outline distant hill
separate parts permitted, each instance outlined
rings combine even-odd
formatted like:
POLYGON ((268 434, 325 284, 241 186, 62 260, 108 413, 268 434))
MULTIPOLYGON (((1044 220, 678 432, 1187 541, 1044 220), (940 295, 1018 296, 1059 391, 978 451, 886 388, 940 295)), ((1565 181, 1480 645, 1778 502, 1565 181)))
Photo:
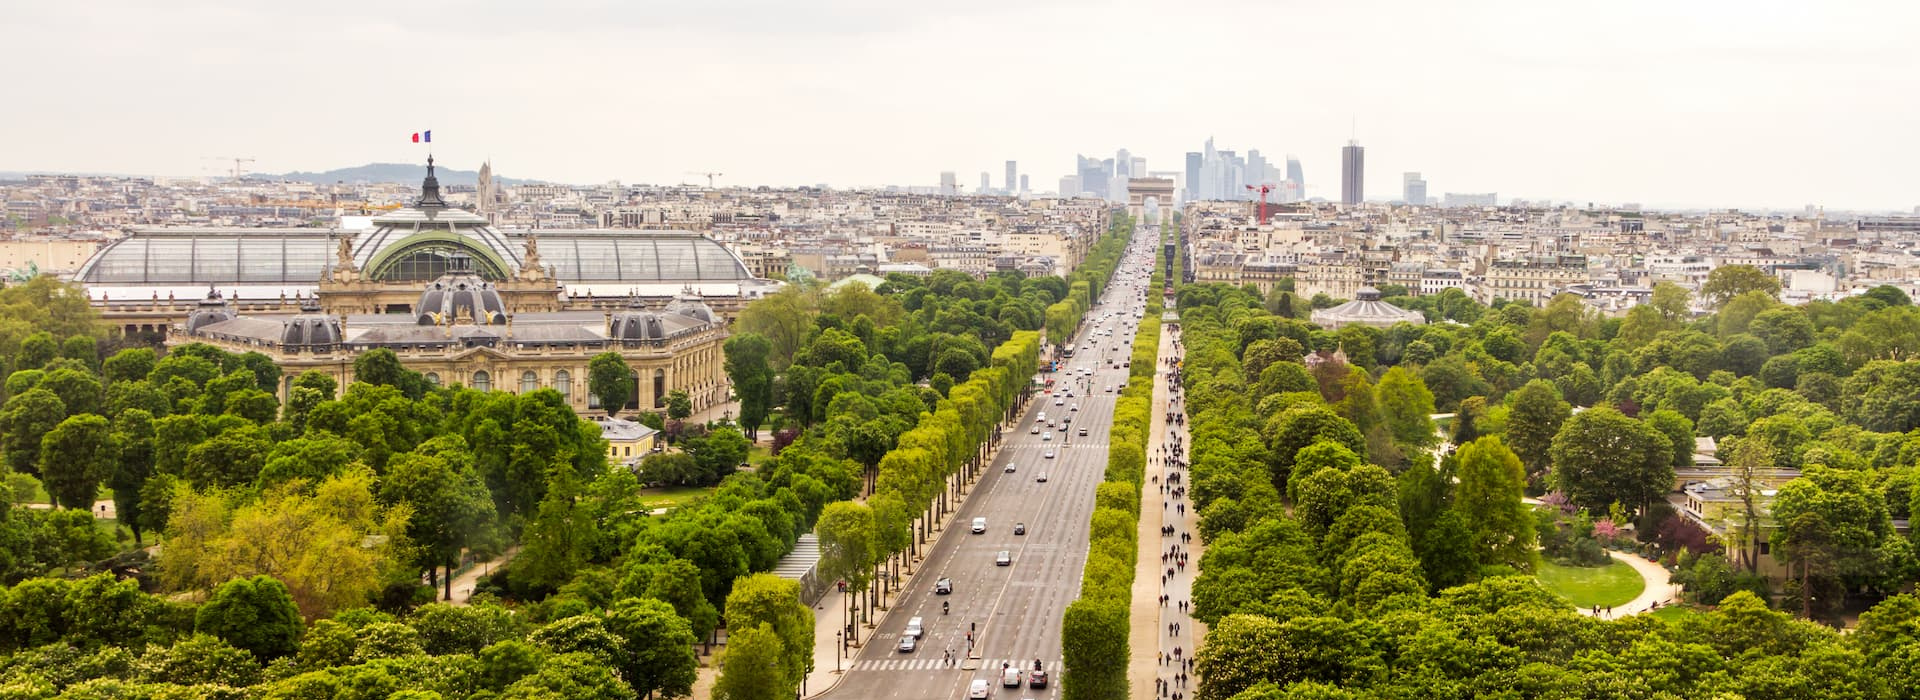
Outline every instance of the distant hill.
MULTIPOLYGON (((298 181, 319 184, 376 182, 411 184, 418 184, 425 174, 425 168, 423 164, 391 163, 374 163, 365 165, 319 172, 298 171, 282 174, 255 173, 246 175, 250 179, 298 181)), ((472 186, 477 184, 478 171, 459 170, 436 165, 436 176, 441 184, 451 186, 457 185, 472 186)), ((541 181, 509 178, 496 176, 495 182, 502 185, 533 184, 541 181)))

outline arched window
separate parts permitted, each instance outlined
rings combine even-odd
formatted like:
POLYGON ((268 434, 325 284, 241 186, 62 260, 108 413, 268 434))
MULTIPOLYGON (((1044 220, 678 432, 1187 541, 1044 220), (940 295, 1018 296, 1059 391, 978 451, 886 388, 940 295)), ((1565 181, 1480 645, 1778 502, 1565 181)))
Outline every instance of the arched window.
POLYGON ((471 384, 473 389, 484 392, 491 390, 490 380, 490 376, 488 372, 482 370, 473 372, 471 384))
POLYGON ((539 381, 536 373, 532 371, 524 371, 520 380, 520 393, 524 394, 532 392, 539 388, 539 381))
POLYGON ((565 370, 560 370, 556 372, 554 379, 554 389, 567 401, 571 402, 571 380, 570 373, 565 370))
POLYGON ((653 402, 654 408, 664 408, 666 405, 666 386, 664 370, 656 369, 653 378, 653 402))
POLYGON ((432 385, 436 387, 441 386, 442 382, 440 375, 436 372, 427 372, 425 375, 426 380, 432 385))

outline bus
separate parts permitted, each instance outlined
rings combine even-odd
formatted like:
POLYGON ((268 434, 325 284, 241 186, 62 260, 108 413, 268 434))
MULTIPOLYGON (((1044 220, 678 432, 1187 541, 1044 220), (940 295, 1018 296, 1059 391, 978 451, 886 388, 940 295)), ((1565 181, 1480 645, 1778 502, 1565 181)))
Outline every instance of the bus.
POLYGON ((1064 346, 1063 355, 1065 357, 1073 357, 1075 350, 1075 345, 1070 343, 1064 346))

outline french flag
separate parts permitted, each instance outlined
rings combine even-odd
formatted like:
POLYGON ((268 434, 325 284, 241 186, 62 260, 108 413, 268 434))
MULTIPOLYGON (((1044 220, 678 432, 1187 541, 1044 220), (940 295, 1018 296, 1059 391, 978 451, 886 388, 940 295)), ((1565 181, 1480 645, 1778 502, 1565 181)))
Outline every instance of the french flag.
POLYGON ((431 143, 431 130, 412 133, 412 143, 431 143))

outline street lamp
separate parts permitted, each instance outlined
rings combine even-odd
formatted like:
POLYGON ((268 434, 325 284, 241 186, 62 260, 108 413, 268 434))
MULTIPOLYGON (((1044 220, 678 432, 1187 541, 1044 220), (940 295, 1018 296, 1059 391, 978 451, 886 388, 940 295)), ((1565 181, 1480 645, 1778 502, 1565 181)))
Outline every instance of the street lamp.
POLYGON ((836 661, 836 673, 842 672, 841 664, 841 660, 844 653, 844 644, 842 641, 842 631, 836 630, 836 644, 837 648, 836 661))

